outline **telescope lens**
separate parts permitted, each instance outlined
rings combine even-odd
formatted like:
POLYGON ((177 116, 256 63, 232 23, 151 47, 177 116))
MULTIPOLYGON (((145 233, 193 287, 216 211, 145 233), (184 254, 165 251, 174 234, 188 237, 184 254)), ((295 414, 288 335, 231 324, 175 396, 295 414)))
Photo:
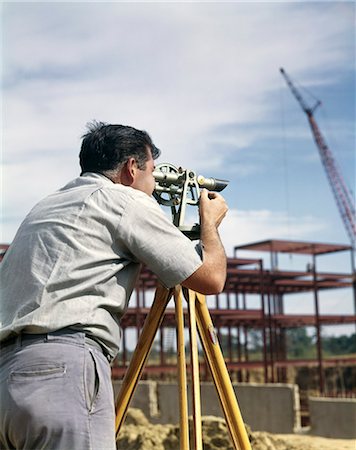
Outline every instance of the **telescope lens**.
POLYGON ((229 182, 230 181, 225 180, 215 179, 215 191, 220 192, 224 189, 225 189, 229 182))

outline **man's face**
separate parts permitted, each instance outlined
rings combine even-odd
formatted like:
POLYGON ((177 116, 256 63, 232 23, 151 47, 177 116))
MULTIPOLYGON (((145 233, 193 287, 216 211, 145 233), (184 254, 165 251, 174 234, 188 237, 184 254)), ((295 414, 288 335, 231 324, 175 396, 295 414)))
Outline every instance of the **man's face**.
POLYGON ((146 193, 147 195, 151 196, 154 190, 155 184, 155 180, 153 174, 155 167, 153 158, 150 150, 147 150, 148 158, 144 169, 137 168, 136 174, 135 175, 135 179, 131 186, 132 187, 146 193))

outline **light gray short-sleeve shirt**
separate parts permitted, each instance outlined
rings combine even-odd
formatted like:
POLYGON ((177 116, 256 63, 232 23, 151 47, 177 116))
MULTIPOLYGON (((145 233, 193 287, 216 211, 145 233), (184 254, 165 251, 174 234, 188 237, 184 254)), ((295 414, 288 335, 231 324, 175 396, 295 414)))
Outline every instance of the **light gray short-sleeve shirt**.
POLYGON ((142 192, 119 184, 115 184, 102 175, 87 172, 37 204, 22 223, 0 267, 1 280, 0 339, 4 339, 12 332, 44 333, 67 327, 72 327, 85 332, 95 338, 113 356, 117 354, 120 338, 119 320, 125 311, 142 263, 146 264, 168 288, 182 282, 196 271, 202 263, 193 243, 180 232, 165 215, 155 200, 142 192))

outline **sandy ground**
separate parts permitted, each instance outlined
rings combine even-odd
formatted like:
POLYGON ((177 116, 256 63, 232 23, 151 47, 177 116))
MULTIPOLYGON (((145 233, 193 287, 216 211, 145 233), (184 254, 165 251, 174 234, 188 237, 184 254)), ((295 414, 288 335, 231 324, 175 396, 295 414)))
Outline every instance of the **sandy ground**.
MULTIPOLYGON (((117 445, 117 450, 179 450, 179 427, 176 425, 154 425, 148 422, 148 421, 140 410, 130 409, 129 410, 126 420, 120 432, 119 439, 117 445)), ((356 450, 356 440, 330 439, 306 435, 278 435, 262 432, 252 432, 248 430, 252 448, 254 450, 356 450)), ((202 422, 203 434, 203 446, 204 450, 233 450, 224 419, 215 417, 208 416, 203 418, 202 422)))
POLYGON ((284 440, 290 447, 285 447, 288 448, 302 450, 356 450, 356 440, 336 439, 332 439, 313 436, 297 435, 274 435, 274 437, 284 440))

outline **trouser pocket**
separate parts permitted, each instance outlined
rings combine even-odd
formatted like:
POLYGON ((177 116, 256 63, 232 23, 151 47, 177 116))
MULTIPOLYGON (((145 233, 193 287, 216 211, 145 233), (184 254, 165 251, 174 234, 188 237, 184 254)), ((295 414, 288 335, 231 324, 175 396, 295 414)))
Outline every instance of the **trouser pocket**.
POLYGON ((89 348, 85 353, 85 370, 84 381, 86 400, 86 406, 90 414, 95 410, 95 406, 99 391, 99 379, 98 368, 94 352, 89 348))
POLYGON ((47 380, 54 378, 63 377, 66 372, 66 368, 65 364, 62 364, 50 362, 44 362, 46 363, 31 364, 31 363, 24 366, 16 369, 10 372, 9 382, 29 382, 37 379, 42 381, 47 380))

